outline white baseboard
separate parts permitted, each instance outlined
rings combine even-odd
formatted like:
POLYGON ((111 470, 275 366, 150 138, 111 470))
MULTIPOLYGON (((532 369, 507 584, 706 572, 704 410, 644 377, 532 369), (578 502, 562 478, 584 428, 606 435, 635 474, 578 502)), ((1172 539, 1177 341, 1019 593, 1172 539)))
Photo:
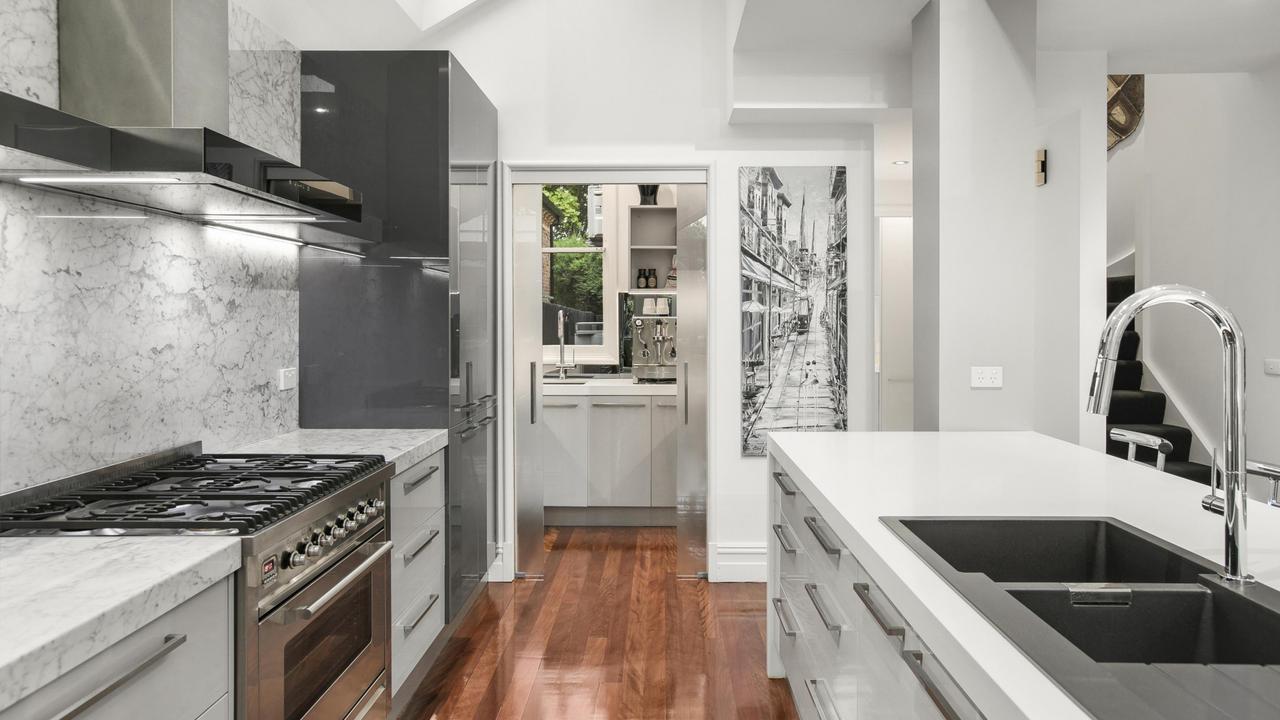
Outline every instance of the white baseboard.
POLYGON ((763 543, 711 543, 708 548, 710 559, 708 573, 710 582, 765 582, 767 577, 767 545, 763 543))

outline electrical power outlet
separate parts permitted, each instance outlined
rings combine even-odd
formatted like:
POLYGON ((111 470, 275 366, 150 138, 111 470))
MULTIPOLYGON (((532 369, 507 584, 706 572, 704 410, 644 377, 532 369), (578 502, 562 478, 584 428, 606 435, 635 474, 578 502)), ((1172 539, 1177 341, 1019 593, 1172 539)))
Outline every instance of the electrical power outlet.
POLYGON ((1264 370, 1265 374, 1270 375, 1280 376, 1280 359, 1266 359, 1264 362, 1264 370))
POLYGON ((980 389, 998 389, 1003 387, 1003 366, 973 366, 971 369, 971 388, 980 389))
POLYGON ((283 368, 278 370, 278 390, 283 391, 291 390, 296 388, 298 384, 298 372, 297 368, 283 368))

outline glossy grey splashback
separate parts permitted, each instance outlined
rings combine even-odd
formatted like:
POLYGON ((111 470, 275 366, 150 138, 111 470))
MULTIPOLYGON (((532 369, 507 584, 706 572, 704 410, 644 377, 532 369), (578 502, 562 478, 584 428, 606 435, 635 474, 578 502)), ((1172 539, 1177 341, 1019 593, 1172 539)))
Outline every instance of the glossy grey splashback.
MULTIPOLYGON (((0 494, 13 491, 197 438, 209 449, 225 449, 297 429, 297 391, 276 391, 276 370, 297 365, 298 336, 297 249, 288 245, 218 233, 188 222, 155 217, 144 220, 74 219, 48 216, 120 214, 121 209, 49 192, 0 183, 0 494)), ((231 18, 231 81, 232 133, 241 140, 291 159, 299 158, 296 92, 281 98, 298 79, 297 52, 280 45, 257 21, 233 8, 231 18)), ((57 107, 57 0, 0 0, 0 89, 57 107)))

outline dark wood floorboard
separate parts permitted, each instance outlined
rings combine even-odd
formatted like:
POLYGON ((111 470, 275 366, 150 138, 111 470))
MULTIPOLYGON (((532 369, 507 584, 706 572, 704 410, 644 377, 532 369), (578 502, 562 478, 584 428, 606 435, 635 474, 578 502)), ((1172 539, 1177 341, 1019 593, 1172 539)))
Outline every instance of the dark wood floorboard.
POLYGON ((453 720, 603 718, 630 720, 673 719, 796 718, 787 683, 765 677, 765 587, 761 584, 732 584, 676 579, 676 538, 672 528, 558 528, 547 529, 544 546, 547 556, 545 579, 489 584, 414 697, 404 720, 453 720))

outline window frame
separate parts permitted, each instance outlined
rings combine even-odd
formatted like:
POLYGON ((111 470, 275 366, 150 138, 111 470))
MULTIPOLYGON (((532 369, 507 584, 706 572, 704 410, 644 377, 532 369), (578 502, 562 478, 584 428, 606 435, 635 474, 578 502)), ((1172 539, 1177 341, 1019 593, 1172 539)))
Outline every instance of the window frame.
MULTIPOLYGON (((566 345, 566 360, 576 365, 618 365, 620 361, 619 334, 619 300, 617 286, 617 259, 618 255, 616 222, 611 222, 610 214, 605 208, 602 246, 598 247, 565 248, 547 247, 540 248, 540 257, 557 254, 602 254, 602 316, 604 327, 603 345, 566 345)), ((544 345, 542 354, 544 365, 554 366, 559 360, 559 344, 544 345)), ((604 203, 608 203, 608 192, 604 203)))

